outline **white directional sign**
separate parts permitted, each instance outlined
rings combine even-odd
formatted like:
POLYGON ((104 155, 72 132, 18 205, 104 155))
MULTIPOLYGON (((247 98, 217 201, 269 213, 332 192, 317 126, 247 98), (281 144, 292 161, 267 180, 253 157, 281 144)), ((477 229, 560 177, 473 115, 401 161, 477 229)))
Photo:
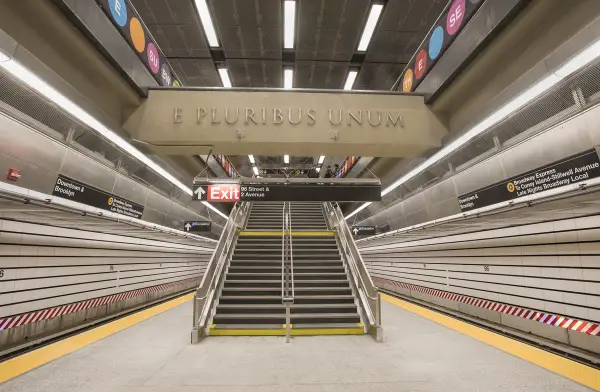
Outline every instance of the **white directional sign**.
POLYGON ((207 193, 203 186, 199 186, 198 188, 194 190, 194 194, 197 195, 197 199, 200 200, 204 200, 207 198, 203 196, 207 193))
POLYGON ((376 227, 374 226, 353 226, 351 229, 352 234, 356 236, 363 235, 375 235, 376 233, 376 227))
POLYGON ((187 232, 204 232, 211 231, 211 221, 188 221, 184 223, 184 230, 187 232))

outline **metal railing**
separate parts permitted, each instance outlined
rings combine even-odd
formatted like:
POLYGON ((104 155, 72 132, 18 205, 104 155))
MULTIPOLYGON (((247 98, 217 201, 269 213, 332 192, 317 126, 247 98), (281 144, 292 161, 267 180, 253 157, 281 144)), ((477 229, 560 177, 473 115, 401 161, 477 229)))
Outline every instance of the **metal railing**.
POLYGON ((243 226, 250 207, 250 203, 236 203, 222 232, 218 243, 214 251, 200 285, 195 294, 193 312, 193 319, 192 342, 196 343, 203 337, 207 335, 208 323, 210 319, 210 314, 216 299, 216 294, 223 281, 226 269, 225 268, 231 257, 234 239, 236 238, 238 228, 243 226))
POLYGON ((286 342, 290 343, 291 327, 291 305, 293 304, 295 295, 293 264, 292 230, 291 206, 289 202, 285 202, 283 207, 282 228, 282 293, 282 302, 285 306, 286 312, 286 342))
POLYGON ((382 338, 381 333, 381 297, 377 288, 374 284, 363 260, 353 239, 352 234, 343 215, 339 205, 331 203, 324 203, 325 212, 331 229, 336 229, 341 248, 351 276, 351 281, 358 292, 360 302, 364 319, 368 322, 368 326, 370 331, 379 342, 382 338))

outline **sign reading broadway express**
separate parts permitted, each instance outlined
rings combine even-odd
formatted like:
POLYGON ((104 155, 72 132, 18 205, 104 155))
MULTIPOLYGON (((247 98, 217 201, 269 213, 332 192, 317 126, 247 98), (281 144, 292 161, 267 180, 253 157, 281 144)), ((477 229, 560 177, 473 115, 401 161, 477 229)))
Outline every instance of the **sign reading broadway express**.
POLYGON ((518 176, 513 177, 490 186, 459 197, 459 203, 462 211, 468 211, 524 196, 571 184, 598 177, 600 176, 600 161, 596 150, 589 150, 518 176))
POLYGON ((143 216, 144 207, 124 198, 111 194, 64 176, 59 175, 55 186, 51 195, 67 199, 94 207, 108 211, 139 219, 143 216))
POLYGON ((197 199, 212 202, 243 202, 250 201, 254 202, 291 201, 332 201, 344 202, 381 201, 381 185, 320 184, 278 184, 268 185, 262 184, 258 185, 222 184, 194 184, 194 193, 197 199))

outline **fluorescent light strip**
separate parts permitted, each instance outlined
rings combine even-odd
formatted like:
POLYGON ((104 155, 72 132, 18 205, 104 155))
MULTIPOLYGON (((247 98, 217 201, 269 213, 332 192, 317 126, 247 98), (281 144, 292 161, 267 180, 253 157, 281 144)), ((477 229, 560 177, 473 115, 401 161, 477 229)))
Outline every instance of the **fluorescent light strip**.
POLYGON ((323 164, 324 160, 325 160, 325 156, 320 156, 318 162, 319 165, 323 164))
POLYGON ((259 176, 259 171, 257 167, 255 166, 253 166, 253 171, 256 176, 259 176))
POLYGON ((291 69, 285 69, 284 72, 284 88, 287 89, 292 89, 293 87, 293 74, 295 72, 291 69))
POLYGON ((224 88, 231 88, 232 86, 231 81, 228 72, 229 71, 225 68, 219 68, 218 71, 224 88))
POLYGON ((358 51, 366 51, 370 42, 384 5, 378 4, 374 4, 371 8, 369 15, 358 46, 358 51))
POLYGON ((345 82, 344 90, 352 90, 358 73, 358 71, 350 71, 347 77, 346 84, 345 82))
POLYGON ((195 0, 196 7, 208 42, 211 47, 219 47, 219 43, 218 41, 216 32, 206 0, 195 0))
POLYGON ((289 164, 290 159, 289 155, 284 155, 284 162, 285 164, 289 164))
POLYGON ((253 155, 248 155, 248 157, 250 161, 250 162, 253 166, 255 163, 255 159, 253 155))
MULTIPOLYGON (((381 195, 384 196, 458 149, 503 120, 510 115, 519 110, 555 86, 573 73, 581 69, 600 57, 600 40, 594 43, 565 63, 555 71, 542 79, 510 101, 455 140, 434 154, 424 162, 403 176, 383 190, 381 195)), ((371 203, 366 203, 358 209, 349 214, 346 219, 350 218, 369 205, 371 203)))
MULTIPOLYGON (((188 187, 133 146, 88 113, 50 85, 14 60, 9 60, 0 62, 1 67, 27 85, 51 101, 63 110, 78 120, 90 127, 124 151, 145 165, 190 196, 194 195, 192 189, 188 187)), ((226 219, 228 219, 228 217, 208 203, 204 202, 207 207, 213 209, 226 219)))
POLYGON ((317 167, 316 170, 319 174, 319 171, 320 173, 321 167, 317 167))
POLYGON ((296 1, 286 0, 284 4, 284 49, 294 49, 295 33, 295 27, 296 1))

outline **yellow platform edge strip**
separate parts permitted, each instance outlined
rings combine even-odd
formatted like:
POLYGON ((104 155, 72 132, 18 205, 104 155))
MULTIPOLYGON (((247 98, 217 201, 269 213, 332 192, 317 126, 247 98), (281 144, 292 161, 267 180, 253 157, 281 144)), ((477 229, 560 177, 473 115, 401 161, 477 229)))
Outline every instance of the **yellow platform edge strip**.
MULTIPOLYGON (((335 236, 336 232, 335 230, 333 231, 314 231, 292 232, 292 237, 296 236, 297 237, 307 236, 308 237, 317 237, 321 236, 328 237, 335 236)), ((250 231, 244 230, 239 232, 239 236, 282 236, 284 232, 278 231, 250 231)))
POLYGON ((193 293, 191 293, 135 313, 70 337, 32 351, 0 363, 0 383, 4 382, 73 352, 102 339, 171 309, 193 299, 193 293))
POLYGON ((588 366, 540 349, 533 346, 459 320, 382 293, 382 299, 389 303, 428 319, 449 328, 513 355, 593 389, 600 390, 600 371, 588 366))

